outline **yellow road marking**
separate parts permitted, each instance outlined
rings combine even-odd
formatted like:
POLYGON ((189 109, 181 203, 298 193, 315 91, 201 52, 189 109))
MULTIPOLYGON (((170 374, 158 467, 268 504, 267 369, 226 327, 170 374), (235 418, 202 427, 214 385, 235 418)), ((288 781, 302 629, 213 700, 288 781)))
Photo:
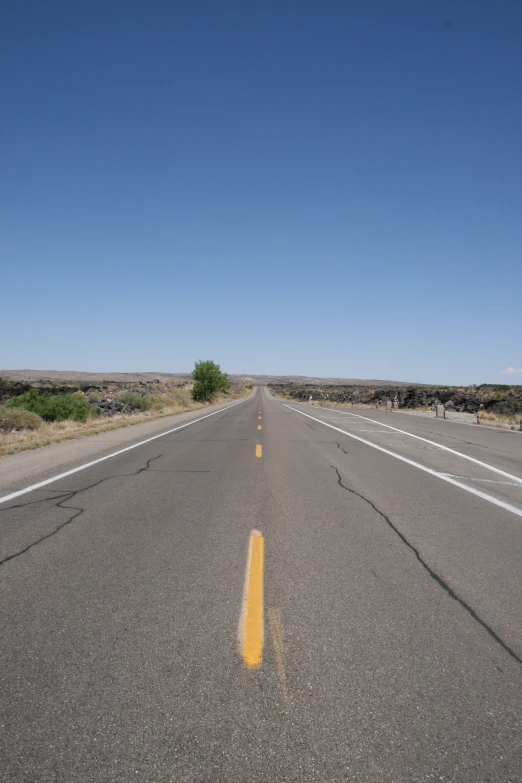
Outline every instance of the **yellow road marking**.
POLYGON ((259 424, 257 427, 258 430, 261 430, 262 429, 262 425, 259 424))
POLYGON ((258 444, 257 446, 256 444, 256 457, 261 458, 262 456, 262 446, 258 444))
POLYGON ((273 641, 273 645, 278 667, 282 690, 285 701, 287 701, 287 685, 285 665, 285 657, 282 633, 282 614, 280 608, 272 607, 268 609, 268 619, 273 641))
POLYGON ((249 668, 255 669, 261 667, 263 650, 264 630, 263 604, 264 600, 263 589, 264 553, 264 539, 261 533, 254 529, 250 537, 242 614, 240 624, 240 633, 241 651, 244 663, 249 668))
POLYGON ((258 416, 258 420, 261 420, 262 418, 262 416, 258 416))

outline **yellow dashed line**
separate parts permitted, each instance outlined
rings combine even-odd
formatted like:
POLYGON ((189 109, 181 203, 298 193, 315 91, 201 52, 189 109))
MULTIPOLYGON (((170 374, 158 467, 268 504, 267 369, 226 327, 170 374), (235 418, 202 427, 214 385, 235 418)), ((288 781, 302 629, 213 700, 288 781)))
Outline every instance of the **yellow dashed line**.
POLYGON ((260 425, 257 425, 257 429, 260 430, 262 429, 262 425, 258 424, 260 425))
POLYGON ((256 444, 256 456, 257 458, 261 458, 262 456, 262 446, 258 444, 257 446, 256 444))
POLYGON ((264 538, 259 531, 253 530, 250 537, 242 615, 240 623, 240 632, 241 650, 244 663, 248 668, 259 668, 262 662, 264 631, 264 538))

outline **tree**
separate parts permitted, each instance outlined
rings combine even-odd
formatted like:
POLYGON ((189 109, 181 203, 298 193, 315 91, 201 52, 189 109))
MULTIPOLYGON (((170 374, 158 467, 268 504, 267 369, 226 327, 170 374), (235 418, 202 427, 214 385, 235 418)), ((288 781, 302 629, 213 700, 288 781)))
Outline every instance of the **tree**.
POLYGON ((203 361, 199 359, 196 363, 192 374, 195 382, 192 391, 192 398, 196 401, 210 401, 217 392, 222 391, 228 386, 228 374, 222 373, 219 365, 210 360, 203 361))

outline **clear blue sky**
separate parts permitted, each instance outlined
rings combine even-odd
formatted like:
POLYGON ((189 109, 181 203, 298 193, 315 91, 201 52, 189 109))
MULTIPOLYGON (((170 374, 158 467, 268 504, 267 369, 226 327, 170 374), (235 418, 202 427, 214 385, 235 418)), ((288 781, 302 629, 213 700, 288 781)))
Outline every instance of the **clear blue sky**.
POLYGON ((214 358, 229 372, 282 373, 453 383, 522 382, 522 3, 518 0, 444 2, 388 0, 212 0, 38 1, 6 0, 0 23, 1 113, 0 233, 2 330, 0 367, 121 371, 189 371, 197 358, 214 358), (501 374, 510 366, 521 373, 501 374))

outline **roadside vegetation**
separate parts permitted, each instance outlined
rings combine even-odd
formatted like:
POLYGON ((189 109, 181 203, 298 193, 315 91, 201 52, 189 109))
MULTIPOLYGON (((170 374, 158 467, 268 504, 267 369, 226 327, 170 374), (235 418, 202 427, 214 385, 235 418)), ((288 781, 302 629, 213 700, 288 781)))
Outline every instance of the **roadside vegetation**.
POLYGON ((215 395, 226 390, 228 383, 228 376, 221 372, 220 366, 211 360, 201 361, 196 361, 193 373, 193 377, 195 382, 192 391, 192 398, 196 401, 205 401, 210 402, 215 395))
POLYGON ((4 406, 0 411, 0 430, 6 432, 10 432, 18 430, 38 430, 44 423, 42 418, 33 412, 20 408, 11 408, 4 406))
POLYGON ((515 415, 509 416, 482 410, 478 412, 478 417, 480 424, 490 426, 513 430, 522 430, 522 415, 515 415))
POLYGON ((20 409, 34 413, 44 421, 50 422, 70 420, 83 423, 89 418, 97 418, 101 412, 101 408, 90 406, 83 392, 79 391, 62 395, 53 395, 48 391, 44 391, 34 388, 23 394, 12 398, 6 405, 6 409, 20 409))
MULTIPOLYGON (((245 384, 229 384, 227 377, 219 371, 221 377, 216 387, 211 388, 207 385, 200 399, 194 399, 194 388, 196 384, 143 383, 129 391, 116 384, 90 388, 86 391, 79 390, 54 393, 52 389, 35 387, 11 397, 0 408, 0 457, 72 439, 104 432, 205 407, 210 404, 235 400, 246 396, 253 386, 245 384)), ((1 382, 2 390, 10 392, 14 390, 1 382)))

